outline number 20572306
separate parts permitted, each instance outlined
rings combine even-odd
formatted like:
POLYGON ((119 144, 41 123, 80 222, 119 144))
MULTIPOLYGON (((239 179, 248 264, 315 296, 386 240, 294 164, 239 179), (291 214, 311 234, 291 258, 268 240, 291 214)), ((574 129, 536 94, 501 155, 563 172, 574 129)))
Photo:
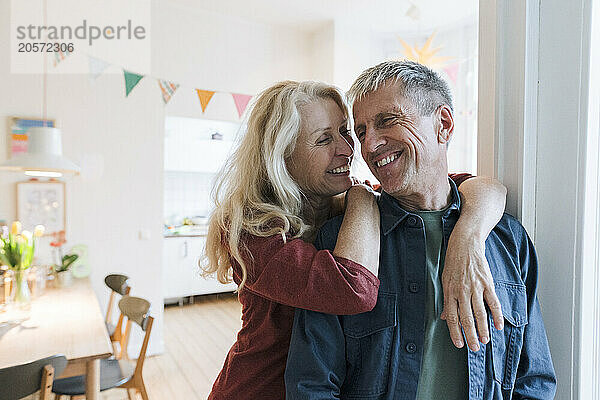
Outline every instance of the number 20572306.
POLYGON ((36 42, 32 43, 28 42, 22 42, 18 44, 18 52, 33 52, 35 53, 40 52, 45 52, 52 53, 56 52, 71 53, 74 51, 74 43, 62 43, 40 42, 36 42))

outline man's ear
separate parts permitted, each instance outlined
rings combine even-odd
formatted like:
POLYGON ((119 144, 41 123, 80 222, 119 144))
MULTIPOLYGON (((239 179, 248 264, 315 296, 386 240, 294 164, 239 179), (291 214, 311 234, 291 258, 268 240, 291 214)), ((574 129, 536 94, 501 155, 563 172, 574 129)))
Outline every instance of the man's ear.
POLYGON ((454 124, 452 110, 446 105, 442 105, 436 110, 437 130, 437 136, 439 144, 448 144, 452 137, 454 128, 454 124))

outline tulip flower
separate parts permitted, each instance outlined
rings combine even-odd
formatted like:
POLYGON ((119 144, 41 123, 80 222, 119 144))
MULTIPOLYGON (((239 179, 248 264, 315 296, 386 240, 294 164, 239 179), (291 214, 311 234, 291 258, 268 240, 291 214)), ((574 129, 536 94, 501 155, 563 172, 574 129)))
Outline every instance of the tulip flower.
POLYGON ((37 225, 34 230, 34 235, 35 237, 39 237, 43 236, 43 235, 45 231, 45 227, 42 225, 37 225))
POLYGON ((31 231, 21 231, 22 227, 20 221, 14 221, 11 227, 11 232, 4 235, 0 236, 0 263, 4 264, 16 271, 21 271, 29 268, 33 260, 36 244, 36 239, 43 234, 43 227, 37 226, 33 235, 31 231))
MULTIPOLYGON (((25 245, 27 242, 27 237, 21 234, 20 234, 15 237, 15 242, 20 245, 25 245)), ((30 234, 29 232, 25 231, 25 232, 30 234)))
POLYGON ((20 234, 22 227, 21 228, 21 223, 18 221, 14 221, 11 227, 11 232, 13 235, 17 235, 20 234))

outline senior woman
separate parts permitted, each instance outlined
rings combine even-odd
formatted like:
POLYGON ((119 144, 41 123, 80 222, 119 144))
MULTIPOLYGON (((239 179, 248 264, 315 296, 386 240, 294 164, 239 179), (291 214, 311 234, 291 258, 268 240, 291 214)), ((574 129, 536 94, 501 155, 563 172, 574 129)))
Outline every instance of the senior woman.
MULTIPOLYGON (((215 273, 221 282, 236 281, 242 308, 242 327, 213 386, 209 399, 285 399, 284 374, 295 307, 333 314, 353 314, 368 311, 375 306, 379 284, 377 276, 379 249, 379 215, 375 194, 363 185, 353 185, 350 172, 354 143, 351 135, 349 110, 343 93, 336 87, 322 83, 284 81, 264 90, 255 101, 248 120, 247 132, 225 167, 215 190, 215 209, 210 220, 206 249, 207 265, 205 273, 215 273), (334 251, 318 250, 312 243, 319 227, 337 212, 336 199, 346 191, 344 219, 334 251)), ((486 287, 485 298, 492 311, 498 308, 481 241, 501 217, 504 208, 505 190, 499 183, 472 177, 459 188, 465 200, 461 216, 449 245, 446 268, 445 292, 468 291, 472 287, 486 287)), ((483 295, 473 297, 473 305, 483 303, 483 295)))

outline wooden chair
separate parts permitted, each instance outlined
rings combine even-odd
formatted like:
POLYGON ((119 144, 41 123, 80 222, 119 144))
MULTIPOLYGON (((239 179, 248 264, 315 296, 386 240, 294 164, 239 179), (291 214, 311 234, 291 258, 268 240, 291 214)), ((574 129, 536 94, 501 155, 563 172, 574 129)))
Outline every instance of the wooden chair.
POLYGON ((127 354, 123 352, 123 343, 124 339, 123 328, 123 313, 120 313, 117 324, 114 325, 111 318, 114 301, 117 294, 123 296, 129 295, 131 288, 128 283, 129 277, 119 274, 112 274, 105 277, 105 283, 111 291, 105 319, 105 323, 110 336, 111 342, 113 346, 113 350, 116 359, 120 359, 124 356, 127 360, 127 354), (119 348, 117 351, 117 342, 119 344, 119 348))
MULTIPOLYGON (((135 367, 125 360, 105 359, 100 360, 100 391, 118 387, 126 389, 130 400, 135 399, 135 395, 139 392, 144 400, 149 400, 143 379, 142 371, 154 317, 149 316, 150 303, 144 299, 128 296, 124 296, 119 302, 119 307, 121 311, 127 318, 125 334, 126 339, 123 351, 127 352, 127 345, 132 321, 140 326, 145 333, 141 349, 135 367)), ((54 381, 53 392, 58 395, 80 396, 85 394, 85 377, 81 375, 57 380, 54 381)))
POLYGON ((62 373, 67 364, 67 359, 61 355, 56 355, 25 364, 0 369, 0 398, 3 400, 16 400, 30 395, 40 390, 39 400, 50 400, 50 396, 54 378, 62 373))

